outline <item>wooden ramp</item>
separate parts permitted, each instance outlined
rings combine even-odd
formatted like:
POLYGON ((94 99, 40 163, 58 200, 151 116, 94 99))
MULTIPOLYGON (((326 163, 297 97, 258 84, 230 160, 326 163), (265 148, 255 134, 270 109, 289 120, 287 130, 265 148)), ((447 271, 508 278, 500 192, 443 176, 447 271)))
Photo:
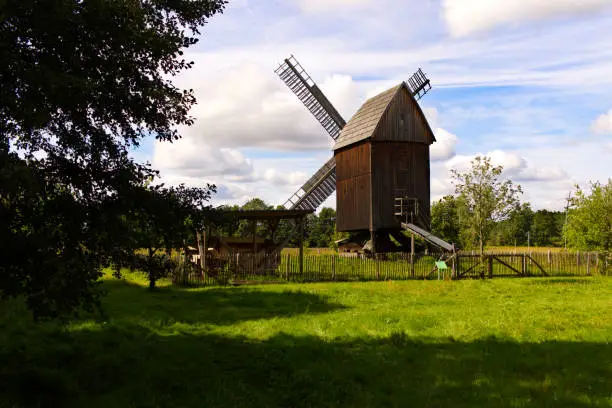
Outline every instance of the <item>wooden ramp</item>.
POLYGON ((430 243, 440 248, 445 251, 452 252, 456 251, 453 245, 448 243, 440 238, 421 228, 411 223, 401 223, 402 228, 421 237, 430 243))

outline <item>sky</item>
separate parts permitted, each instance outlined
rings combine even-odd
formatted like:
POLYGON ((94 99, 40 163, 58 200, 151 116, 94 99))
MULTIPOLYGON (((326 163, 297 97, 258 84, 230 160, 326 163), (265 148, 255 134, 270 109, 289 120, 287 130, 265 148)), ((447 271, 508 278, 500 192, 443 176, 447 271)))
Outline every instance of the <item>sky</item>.
MULTIPOLYGON (((419 101, 438 140, 431 147, 431 192, 433 201, 453 192, 449 169, 466 170, 475 154, 488 154, 495 164, 504 165, 504 175, 524 187, 523 201, 529 201, 534 209, 563 209, 567 195, 578 184, 585 187, 592 181, 606 182, 612 175, 612 0, 230 0, 224 13, 213 17, 202 30, 199 43, 185 54, 196 65, 173 80, 178 87, 193 89, 198 101, 190 113, 197 120, 193 126, 179 129, 183 139, 174 143, 146 141, 135 154, 137 159, 150 161, 160 171, 164 183, 200 186, 212 182, 219 188, 212 204, 241 204, 257 196, 274 205, 282 204, 333 154, 331 138, 273 71, 288 55, 294 55, 347 122, 366 99, 409 78, 420 67, 431 80, 432 90, 419 101)), ((335 194, 323 204, 335 207, 335 194)))

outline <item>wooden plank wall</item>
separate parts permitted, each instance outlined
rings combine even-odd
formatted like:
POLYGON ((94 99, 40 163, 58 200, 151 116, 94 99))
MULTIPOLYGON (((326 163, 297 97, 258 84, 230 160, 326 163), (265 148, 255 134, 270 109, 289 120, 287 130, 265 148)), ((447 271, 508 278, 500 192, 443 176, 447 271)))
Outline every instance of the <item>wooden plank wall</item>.
POLYGON ((349 148, 339 150, 335 152, 337 185, 336 197, 337 201, 337 231, 370 230, 371 191, 370 142, 366 141, 361 143, 353 145, 349 148))
POLYGON ((430 206, 430 177, 429 146, 434 140, 421 111, 407 89, 402 88, 395 96, 378 125, 372 138, 335 151, 337 178, 337 230, 342 231, 393 229, 400 228, 394 214, 395 198, 405 196, 418 198, 421 212, 426 218, 425 222, 416 222, 420 226, 429 230, 430 206))
MULTIPOLYGON (((421 143, 379 142, 372 144, 372 192, 373 226, 376 230, 386 228, 400 228, 394 214, 395 198, 405 196, 418 198, 421 211, 429 220, 430 208, 430 181, 429 158, 429 145, 421 143)), ((419 222, 418 225, 429 230, 430 226, 419 222)))
POLYGON ((433 140, 433 136, 427 128, 426 121, 416 103, 412 97, 406 89, 403 87, 393 100, 381 120, 373 137, 373 141, 392 141, 415 142, 431 144, 433 140))

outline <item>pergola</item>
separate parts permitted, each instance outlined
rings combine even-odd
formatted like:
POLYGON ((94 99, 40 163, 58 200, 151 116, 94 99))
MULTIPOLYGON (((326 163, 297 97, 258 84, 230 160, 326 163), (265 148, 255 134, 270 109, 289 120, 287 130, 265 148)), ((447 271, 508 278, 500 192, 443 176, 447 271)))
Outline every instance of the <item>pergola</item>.
MULTIPOLYGON (((296 228, 298 229, 299 243, 299 264, 300 272, 303 272, 304 235, 304 228, 307 215, 314 213, 313 209, 294 209, 290 210, 247 210, 223 211, 223 214, 229 218, 250 221, 253 240, 253 254, 257 254, 257 247, 256 234, 257 222, 262 221, 268 221, 272 235, 273 241, 280 221, 286 219, 292 219, 296 221, 296 228)), ((198 238, 198 243, 201 259, 205 259, 204 252, 203 243, 205 239, 198 238)), ((205 265, 201 266, 205 269, 205 265)))

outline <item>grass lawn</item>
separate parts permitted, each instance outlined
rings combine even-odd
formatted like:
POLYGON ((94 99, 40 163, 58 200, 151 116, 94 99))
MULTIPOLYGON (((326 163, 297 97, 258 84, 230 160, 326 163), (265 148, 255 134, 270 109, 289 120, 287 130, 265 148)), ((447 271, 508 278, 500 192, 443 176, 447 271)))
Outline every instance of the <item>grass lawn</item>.
POLYGON ((104 303, 107 317, 75 320, 64 326, 54 323, 32 324, 20 302, 0 303, 0 405, 10 407, 329 407, 612 407, 612 278, 543 278, 472 281, 422 281, 283 285, 231 288, 181 289, 167 287, 151 293, 144 288, 145 282, 133 275, 122 281, 107 279, 102 285, 109 291, 104 303))

